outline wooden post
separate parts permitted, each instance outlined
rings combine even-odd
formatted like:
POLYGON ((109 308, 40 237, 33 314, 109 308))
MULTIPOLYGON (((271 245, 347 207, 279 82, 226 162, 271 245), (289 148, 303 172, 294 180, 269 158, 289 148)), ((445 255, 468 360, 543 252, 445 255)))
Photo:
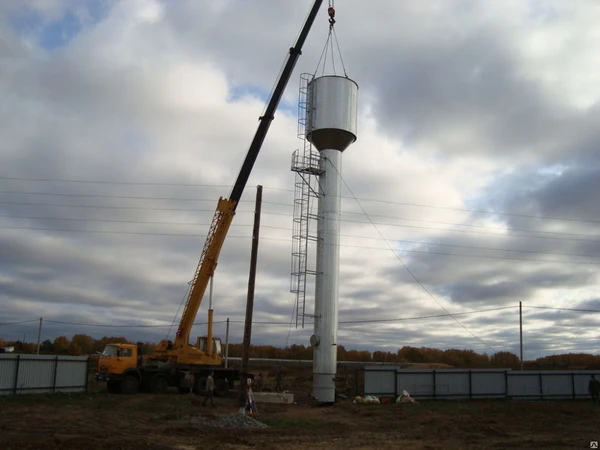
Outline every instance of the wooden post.
POLYGON ((229 336, 229 326, 230 320, 231 319, 227 318, 226 324, 226 328, 225 347, 225 368, 228 368, 228 356, 229 336))
POLYGON ((258 185, 257 190, 252 241, 251 256, 248 287, 246 311, 241 366, 241 373, 242 379, 240 385, 240 396, 239 394, 240 406, 245 405, 246 399, 246 382, 245 377, 247 377, 248 370, 249 350, 251 338, 252 322, 254 295, 258 248, 260 224, 260 218, 262 199, 262 186, 258 185))
POLYGON ((519 315, 520 335, 520 355, 521 371, 525 370, 524 369, 523 356, 523 340, 522 319, 522 303, 523 302, 519 301, 519 315))
POLYGON ((39 356, 40 350, 40 342, 41 338, 42 322, 43 318, 41 317, 40 316, 39 323, 38 333, 37 340, 37 349, 36 354, 38 354, 39 356))

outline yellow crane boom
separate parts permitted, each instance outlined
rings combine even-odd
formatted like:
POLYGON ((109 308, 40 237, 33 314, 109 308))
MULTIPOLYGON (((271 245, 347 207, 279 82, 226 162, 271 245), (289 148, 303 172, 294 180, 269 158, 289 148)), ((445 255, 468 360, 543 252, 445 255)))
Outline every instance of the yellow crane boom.
POLYGON ((274 117, 275 113, 302 49, 305 41, 323 1, 315 0, 304 25, 298 37, 294 47, 290 48, 287 60, 271 96, 264 114, 259 119, 259 124, 233 188, 229 199, 220 198, 189 292, 174 342, 168 341, 162 341, 157 347, 155 352, 157 357, 165 358, 177 363, 218 365, 222 362, 220 356, 212 351, 212 310, 209 310, 207 344, 205 350, 194 347, 189 344, 189 336, 197 313, 209 282, 217 266, 218 258, 246 184, 252 169, 274 117))

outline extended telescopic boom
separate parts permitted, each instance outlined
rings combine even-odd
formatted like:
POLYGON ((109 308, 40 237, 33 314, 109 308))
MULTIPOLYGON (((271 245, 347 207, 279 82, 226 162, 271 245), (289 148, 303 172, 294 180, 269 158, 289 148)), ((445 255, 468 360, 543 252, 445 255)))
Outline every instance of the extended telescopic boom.
MULTIPOLYGON (((231 193, 229 199, 220 198, 189 293, 173 347, 176 356, 181 356, 186 360, 190 332, 207 286, 216 269, 218 257, 237 207, 257 157, 271 124, 274 119, 274 115, 299 57, 303 46, 321 5, 323 0, 316 0, 313 5, 294 47, 290 48, 288 57, 264 114, 259 119, 259 125, 231 193)), ((208 348, 208 355, 212 357, 212 318, 209 313, 208 348)))

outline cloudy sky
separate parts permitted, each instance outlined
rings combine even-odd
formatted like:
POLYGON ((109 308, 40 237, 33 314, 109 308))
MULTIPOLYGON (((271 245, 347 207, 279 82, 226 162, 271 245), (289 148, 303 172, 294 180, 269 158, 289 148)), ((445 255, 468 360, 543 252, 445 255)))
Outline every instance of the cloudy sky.
MULTIPOLYGON (((594 0, 510 0, 481 2, 472 0, 379 0, 337 0, 336 32, 347 74, 360 85, 358 139, 343 155, 339 343, 349 349, 396 350, 404 345, 472 349, 478 352, 519 351, 518 302, 523 302, 525 359, 562 352, 599 353, 600 163, 598 120, 600 93, 600 4, 594 0)), ((38 318, 43 316, 42 340, 78 333, 157 341, 168 334, 193 275, 218 196, 228 196, 278 72, 310 9, 311 0, 2 0, 0 10, 0 338, 36 341, 38 318)), ((308 39, 249 181, 220 258, 213 294, 217 334, 224 339, 226 318, 231 320, 230 341, 242 342, 256 185, 264 186, 252 343, 276 345, 307 344, 312 327, 296 328, 290 278, 295 173, 290 170, 291 153, 304 144, 296 137, 299 73, 314 73, 328 35, 326 1, 308 39)), ((204 334, 207 302, 203 301, 192 336, 204 334)))

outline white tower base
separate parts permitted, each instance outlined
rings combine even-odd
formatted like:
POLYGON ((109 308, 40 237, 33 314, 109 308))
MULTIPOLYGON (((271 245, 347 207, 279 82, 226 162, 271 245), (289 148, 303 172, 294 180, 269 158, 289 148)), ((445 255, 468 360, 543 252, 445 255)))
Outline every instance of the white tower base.
POLYGON ((317 236, 317 251, 315 305, 315 333, 312 339, 313 349, 313 372, 314 378, 313 395, 316 400, 325 403, 331 403, 335 401, 335 380, 337 365, 337 341, 339 286, 339 253, 341 198, 341 174, 342 152, 338 150, 321 150, 320 168, 322 172, 319 178, 321 191, 319 198, 317 236))

